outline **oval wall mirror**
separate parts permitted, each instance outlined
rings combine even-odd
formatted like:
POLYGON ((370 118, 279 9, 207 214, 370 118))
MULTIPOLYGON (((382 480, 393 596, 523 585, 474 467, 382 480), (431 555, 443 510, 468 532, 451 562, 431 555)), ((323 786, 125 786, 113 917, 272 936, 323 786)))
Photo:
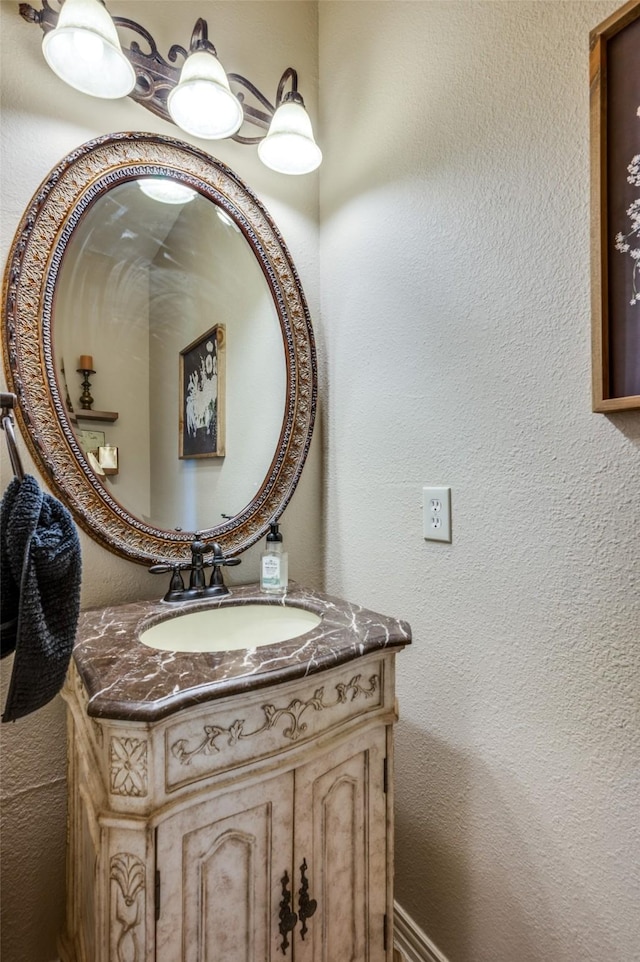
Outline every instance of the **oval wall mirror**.
POLYGON ((4 359, 10 388, 18 395, 22 431, 40 468, 86 532, 111 551, 143 564, 185 558, 196 532, 219 542, 226 554, 237 554, 259 539, 284 509, 294 491, 308 451, 315 416, 316 382, 315 344, 305 298, 286 245, 263 205, 231 170, 191 145, 158 135, 122 133, 93 140, 66 157, 42 184, 23 216, 10 253, 5 279, 4 359))

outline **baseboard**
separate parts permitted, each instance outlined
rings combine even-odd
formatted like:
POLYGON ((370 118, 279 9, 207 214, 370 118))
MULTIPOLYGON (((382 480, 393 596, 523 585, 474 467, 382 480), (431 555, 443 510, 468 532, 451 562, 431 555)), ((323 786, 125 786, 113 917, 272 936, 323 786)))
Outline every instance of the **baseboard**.
POLYGON ((396 901, 394 907, 394 947, 400 955, 402 962, 448 962, 446 957, 403 909, 396 901))

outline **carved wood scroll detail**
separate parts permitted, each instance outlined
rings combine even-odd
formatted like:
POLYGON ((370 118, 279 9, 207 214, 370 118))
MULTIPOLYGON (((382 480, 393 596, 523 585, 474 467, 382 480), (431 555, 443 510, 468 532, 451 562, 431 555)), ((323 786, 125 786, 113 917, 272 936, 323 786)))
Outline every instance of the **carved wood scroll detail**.
POLYGON ((91 719, 92 724, 97 744, 102 747, 104 740, 104 733, 103 729, 102 724, 95 719, 91 719))
POLYGON ((121 739, 112 735, 110 743, 110 790, 112 794, 133 797, 142 797, 147 795, 147 740, 126 737, 121 739))
POLYGON ((142 962, 145 950, 144 942, 145 936, 144 923, 145 919, 144 906, 144 896, 146 885, 146 872, 144 863, 137 857, 129 853, 117 853, 110 860, 110 880, 115 883, 112 887, 111 914, 112 929, 115 940, 115 950, 117 962, 142 962), (119 926, 119 931, 115 932, 115 926, 119 926))
POLYGON ((296 742, 306 731, 309 725, 301 719, 308 710, 320 712, 354 700, 360 697, 371 698, 379 689, 379 675, 372 675, 369 679, 369 688, 363 688, 360 684, 361 675, 356 675, 347 683, 339 683, 335 685, 336 696, 334 701, 328 704, 324 701, 324 687, 317 688, 312 697, 305 701, 295 698, 285 707, 278 708, 270 704, 262 705, 265 721, 260 727, 252 731, 244 731, 245 719, 237 719, 227 728, 217 725, 204 725, 204 736, 193 748, 189 748, 187 739, 179 739, 171 747, 172 754, 184 765, 190 764, 192 758, 200 754, 209 755, 220 752, 221 748, 215 743, 220 736, 227 736, 227 746, 232 747, 242 740, 247 740, 274 728, 281 719, 285 718, 291 721, 281 733, 283 737, 296 742))

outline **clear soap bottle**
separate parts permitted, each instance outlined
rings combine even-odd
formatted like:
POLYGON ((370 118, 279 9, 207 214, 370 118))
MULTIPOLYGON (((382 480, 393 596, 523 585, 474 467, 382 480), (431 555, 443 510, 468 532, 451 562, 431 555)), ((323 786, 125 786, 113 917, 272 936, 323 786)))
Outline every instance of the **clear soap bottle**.
POLYGON ((266 538, 266 547, 261 556, 261 569, 260 586, 262 591, 269 593, 279 593, 284 591, 288 584, 288 555, 283 548, 283 538, 280 532, 278 523, 272 522, 266 538))

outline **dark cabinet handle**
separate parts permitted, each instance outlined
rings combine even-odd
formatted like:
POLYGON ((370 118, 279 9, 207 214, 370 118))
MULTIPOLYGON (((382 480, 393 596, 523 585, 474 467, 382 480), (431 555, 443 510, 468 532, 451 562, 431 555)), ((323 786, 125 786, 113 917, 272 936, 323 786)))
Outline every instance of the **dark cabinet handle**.
POLYGON ((290 879, 286 870, 281 880, 282 892, 282 898, 280 903, 279 922, 279 930, 282 936, 281 949, 284 955, 289 946, 288 933, 294 929, 298 921, 298 915, 291 908, 291 893, 288 887, 290 879))
POLYGON ((309 898, 308 891, 309 885, 306 873, 308 867, 305 859, 300 867, 301 877, 301 886, 298 893, 299 897, 298 902, 299 917, 302 922, 301 935, 303 941, 308 930, 306 923, 307 919, 312 917, 316 911, 317 907, 317 900, 309 898))

